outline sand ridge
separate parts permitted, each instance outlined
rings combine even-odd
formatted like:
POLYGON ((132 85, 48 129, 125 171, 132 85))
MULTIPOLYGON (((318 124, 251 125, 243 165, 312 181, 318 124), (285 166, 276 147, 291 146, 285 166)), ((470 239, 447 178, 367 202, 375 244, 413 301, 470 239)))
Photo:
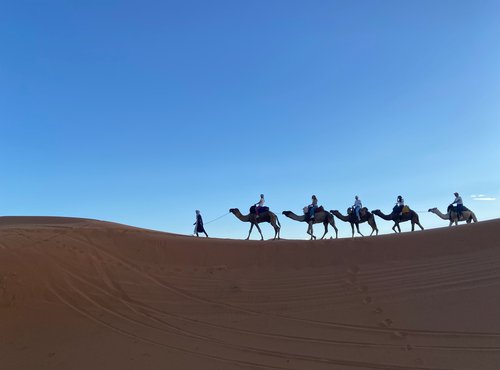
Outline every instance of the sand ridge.
POLYGON ((1 217, 0 222, 0 320, 2 368, 13 369, 86 369, 92 368, 153 369, 497 369, 500 362, 500 321, 498 289, 500 284, 500 239, 496 233, 500 219, 471 225, 376 237, 317 241, 286 240, 261 242, 220 239, 201 239, 141 229, 118 224, 86 219, 43 217, 1 217))

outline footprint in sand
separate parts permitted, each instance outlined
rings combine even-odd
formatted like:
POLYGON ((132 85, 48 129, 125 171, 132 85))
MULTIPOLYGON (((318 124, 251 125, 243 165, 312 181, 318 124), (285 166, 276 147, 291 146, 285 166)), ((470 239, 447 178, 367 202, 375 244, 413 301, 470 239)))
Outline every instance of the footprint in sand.
POLYGON ((372 303, 373 300, 372 297, 368 296, 364 298, 363 301, 364 304, 368 304, 372 303))
POLYGON ((379 323, 380 326, 388 328, 388 327, 392 326, 393 322, 391 319, 387 318, 385 319, 379 323))
POLYGON ((383 309, 381 307, 377 307, 376 309, 371 312, 378 314, 379 314, 383 312, 383 309))

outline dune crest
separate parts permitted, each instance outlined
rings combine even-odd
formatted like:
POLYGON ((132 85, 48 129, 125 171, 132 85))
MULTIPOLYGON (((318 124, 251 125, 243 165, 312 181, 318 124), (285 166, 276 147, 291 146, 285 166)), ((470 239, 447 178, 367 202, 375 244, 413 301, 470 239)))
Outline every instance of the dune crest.
POLYGON ((500 362, 500 320, 498 315, 500 278, 500 220, 412 233, 365 238, 313 241, 284 240, 263 242, 217 239, 199 239, 88 219, 53 217, 0 217, 0 295, 1 369, 115 369, 358 369, 497 369, 500 362))

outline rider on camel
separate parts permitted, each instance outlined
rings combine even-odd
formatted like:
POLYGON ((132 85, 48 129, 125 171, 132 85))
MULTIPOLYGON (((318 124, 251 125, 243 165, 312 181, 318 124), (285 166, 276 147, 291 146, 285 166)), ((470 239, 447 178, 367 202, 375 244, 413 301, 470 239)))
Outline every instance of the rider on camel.
POLYGON ((394 210, 394 214, 396 214, 400 216, 402 215, 402 211, 404 207, 404 200, 402 196, 400 194, 397 198, 397 201, 395 206, 393 210, 394 210))
POLYGON ((256 218, 259 218, 259 213, 260 209, 264 206, 265 201, 264 198, 264 194, 260 194, 260 201, 255 204, 255 208, 256 218))
POLYGON ((318 207, 318 201, 315 195, 312 195, 312 202, 308 207, 310 220, 314 220, 315 216, 315 211, 318 207))
POLYGON ((355 199, 355 201, 353 206, 352 206, 356 216, 359 222, 360 221, 361 221, 360 215, 360 211, 362 207, 362 203, 358 196, 356 194, 355 199))
POLYGON ((455 192, 454 195, 455 195, 455 199, 451 205, 456 204, 457 215, 458 221, 461 218, 464 206, 463 205, 463 201, 461 195, 460 197, 458 192, 455 192))

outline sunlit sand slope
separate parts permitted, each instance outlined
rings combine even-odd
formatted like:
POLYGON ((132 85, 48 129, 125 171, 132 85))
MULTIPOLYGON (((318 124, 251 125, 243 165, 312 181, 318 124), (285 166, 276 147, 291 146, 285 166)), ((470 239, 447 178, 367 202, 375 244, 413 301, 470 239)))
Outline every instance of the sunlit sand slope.
POLYGON ((500 220, 398 235, 322 241, 243 241, 193 238, 93 220, 49 217, 2 217, 0 224, 0 369, 7 369, 302 369, 306 370, 325 369, 442 369, 497 370, 500 366, 500 220))

